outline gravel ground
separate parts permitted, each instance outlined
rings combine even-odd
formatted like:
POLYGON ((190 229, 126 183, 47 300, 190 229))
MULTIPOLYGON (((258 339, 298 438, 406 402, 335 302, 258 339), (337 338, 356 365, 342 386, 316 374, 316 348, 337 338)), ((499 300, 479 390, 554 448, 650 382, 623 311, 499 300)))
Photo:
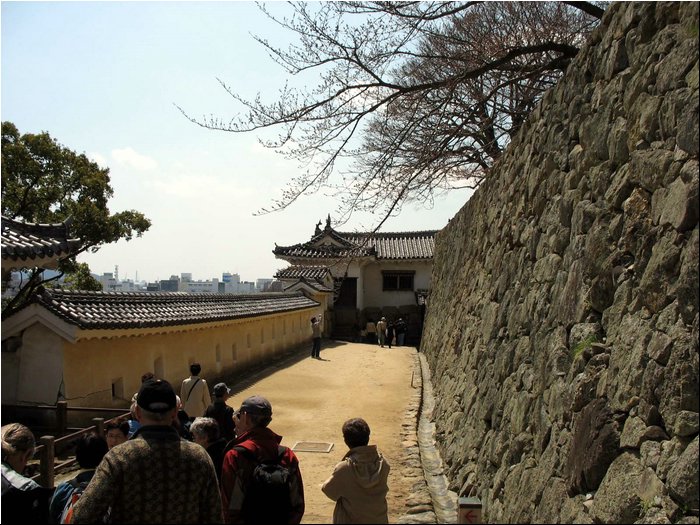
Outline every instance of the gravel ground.
POLYGON ((416 478, 406 477, 402 463, 405 457, 401 427, 411 397, 415 390, 411 385, 416 349, 408 347, 381 348, 377 345, 324 341, 320 361, 303 355, 287 360, 238 384, 229 384, 234 393, 227 403, 238 409, 242 400, 251 395, 258 394, 269 398, 273 408, 273 419, 269 427, 283 437, 282 444, 291 447, 300 441, 334 443, 330 453, 316 452, 297 452, 305 490, 306 510, 302 523, 331 523, 334 504, 319 488, 348 450, 342 439, 341 427, 344 421, 352 417, 363 417, 371 428, 370 444, 376 444, 391 466, 388 501, 390 522, 395 523, 406 511, 406 502, 416 478))
MULTIPOLYGON (((306 509, 302 524, 331 523, 334 503, 321 492, 320 487, 348 450, 342 439, 341 427, 344 421, 353 417, 363 417, 371 428, 370 444, 376 444, 391 466, 388 499, 389 523, 396 523, 406 512, 406 502, 414 491, 416 471, 405 465, 406 451, 402 429, 411 397, 417 391, 412 385, 412 374, 420 374, 420 370, 414 370, 416 350, 411 347, 381 348, 377 345, 328 341, 324 340, 320 360, 310 358, 310 348, 292 355, 239 381, 234 378, 225 379, 233 394, 227 403, 237 409, 244 398, 255 394, 264 395, 273 406, 273 419, 269 428, 283 436, 282 445, 292 447, 298 442, 318 442, 334 444, 330 452, 297 452, 304 484, 306 509)), ((57 475, 56 484, 75 476, 77 469, 57 475)), ((203 372, 203 376, 212 387, 215 382, 203 372)))

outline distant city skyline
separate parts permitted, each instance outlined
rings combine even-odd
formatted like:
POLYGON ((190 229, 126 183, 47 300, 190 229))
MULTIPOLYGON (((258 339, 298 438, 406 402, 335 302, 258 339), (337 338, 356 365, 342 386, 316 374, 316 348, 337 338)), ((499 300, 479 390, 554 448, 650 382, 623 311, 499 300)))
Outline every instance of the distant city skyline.
MULTIPOLYGON (((273 275, 288 264, 272 255, 275 244, 288 245, 306 241, 313 235, 315 224, 329 215, 336 227, 338 199, 324 192, 304 196, 284 211, 263 215, 254 214, 281 196, 287 182, 304 169, 259 144, 266 136, 208 131, 190 122, 175 108, 176 103, 195 117, 211 114, 227 120, 241 111, 216 80, 220 79, 244 97, 253 98, 259 91, 264 100, 272 101, 287 78, 250 33, 284 44, 287 36, 251 2, 1 2, 2 54, 0 64, 2 93, 0 111, 3 121, 12 121, 22 134, 46 131, 61 144, 109 168, 114 195, 109 202, 110 211, 138 210, 153 222, 143 237, 103 246, 95 253, 80 254, 77 261, 88 263, 95 274, 110 272, 119 264, 121 275, 152 282, 167 278, 181 267, 203 279, 228 271, 249 279, 273 275)), ((467 200, 471 190, 453 190, 449 195, 435 199, 432 210, 410 204, 384 224, 382 231, 408 231, 442 229, 467 200)), ((359 213, 338 228, 344 231, 369 231, 381 218, 370 213, 359 213)), ((276 12, 288 9, 283 2, 271 2, 266 6, 276 12)))
POLYGON ((133 276, 123 274, 121 270, 117 270, 115 264, 115 269, 108 271, 98 273, 91 269, 91 273, 95 276, 102 277, 106 275, 110 275, 121 281, 146 282, 156 282, 162 280, 167 280, 175 277, 182 279, 183 275, 189 274, 192 281, 209 281, 216 279, 222 282, 226 282, 225 275, 238 275, 240 282, 249 282, 256 283, 261 280, 270 279, 274 279, 274 276, 259 276, 251 278, 245 278, 235 272, 221 271, 218 275, 199 277, 193 272, 171 272, 166 276, 157 278, 152 280, 144 279, 138 276, 137 270, 133 276))

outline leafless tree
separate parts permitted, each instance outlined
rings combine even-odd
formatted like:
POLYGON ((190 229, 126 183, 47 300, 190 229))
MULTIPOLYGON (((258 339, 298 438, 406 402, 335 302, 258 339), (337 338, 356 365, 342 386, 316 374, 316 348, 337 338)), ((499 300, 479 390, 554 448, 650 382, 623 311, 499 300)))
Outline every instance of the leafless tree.
POLYGON ((278 25, 296 35, 297 43, 283 49, 261 38, 256 38, 292 77, 317 72, 318 82, 311 88, 282 87, 278 100, 265 104, 258 95, 253 101, 244 99, 219 78, 222 85, 246 110, 229 121, 214 117, 194 118, 179 108, 192 121, 207 128, 235 132, 250 132, 271 128, 279 131, 276 140, 262 141, 268 147, 278 149, 304 167, 301 174, 289 181, 281 197, 260 214, 286 208, 302 195, 330 188, 343 202, 338 211, 341 224, 356 210, 372 210, 381 217, 377 229, 406 202, 420 202, 430 206, 436 195, 454 188, 478 186, 544 93, 560 77, 602 15, 604 4, 583 2, 293 2, 291 17, 279 17, 260 6, 278 25))

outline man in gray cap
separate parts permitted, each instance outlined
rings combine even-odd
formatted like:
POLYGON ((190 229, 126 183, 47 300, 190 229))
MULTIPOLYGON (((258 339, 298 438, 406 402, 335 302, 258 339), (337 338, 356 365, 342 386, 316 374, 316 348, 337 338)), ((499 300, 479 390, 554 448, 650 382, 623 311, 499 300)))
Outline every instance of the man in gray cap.
POLYGON ((235 415, 237 438, 229 444, 229 449, 224 458, 221 480, 221 495, 226 523, 278 523, 297 524, 301 522, 305 509, 303 485, 297 457, 288 447, 280 446, 282 438, 267 427, 272 420, 272 408, 270 402, 262 396, 255 395, 244 400, 235 415), (265 470, 269 472, 273 469, 278 475, 269 477, 284 480, 283 488, 278 485, 264 485, 258 480, 257 467, 265 462, 265 470))
POLYGON ((228 441, 235 437, 235 423, 233 419, 234 409, 226 404, 227 399, 229 399, 231 391, 225 383, 219 383, 214 386, 214 400, 208 407, 204 413, 204 417, 209 417, 215 419, 219 426, 220 436, 224 438, 228 441))
POLYGON ((94 476, 74 508, 73 523, 102 523, 108 512, 112 523, 223 523, 223 517, 217 479, 213 463, 205 449, 199 445, 182 439, 172 425, 177 413, 176 396, 172 386, 164 380, 149 380, 142 384, 137 397, 136 415, 141 425, 132 438, 109 451, 97 468, 94 476))

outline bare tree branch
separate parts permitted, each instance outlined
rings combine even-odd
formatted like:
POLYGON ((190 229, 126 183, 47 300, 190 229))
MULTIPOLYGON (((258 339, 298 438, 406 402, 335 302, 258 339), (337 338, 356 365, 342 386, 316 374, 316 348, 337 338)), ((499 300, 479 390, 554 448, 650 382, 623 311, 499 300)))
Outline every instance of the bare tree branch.
POLYGON ((306 193, 327 189, 343 199, 337 213, 346 218, 356 210, 371 210, 383 217, 379 225, 408 202, 432 203, 435 195, 457 187, 477 187, 547 89, 555 84, 603 13, 601 6, 587 2, 353 2, 291 3, 291 15, 280 18, 261 5, 265 14, 281 28, 297 36, 295 43, 283 49, 258 36, 257 40, 292 77, 313 71, 318 74, 316 86, 299 88, 286 84, 275 101, 264 103, 259 96, 248 101, 220 79, 222 87, 247 113, 225 120, 215 116, 196 118, 178 106, 187 119, 205 128, 240 133, 270 129, 278 130, 277 138, 263 141, 264 146, 277 149, 306 168, 288 183, 280 198, 260 214, 284 209, 306 193))

